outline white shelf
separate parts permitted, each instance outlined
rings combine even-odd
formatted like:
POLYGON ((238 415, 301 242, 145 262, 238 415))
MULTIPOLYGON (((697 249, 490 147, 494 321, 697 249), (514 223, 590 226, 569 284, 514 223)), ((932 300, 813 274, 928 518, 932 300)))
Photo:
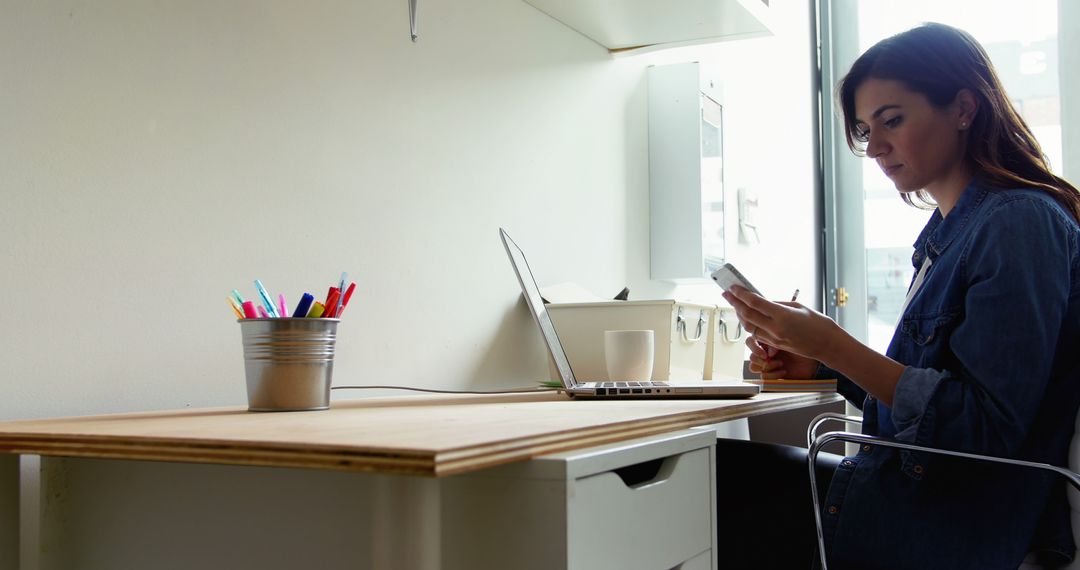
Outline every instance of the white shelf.
POLYGON ((760 36, 771 34, 769 23, 770 9, 766 0, 524 0, 540 10, 610 50, 622 50, 664 44, 692 44, 760 36))

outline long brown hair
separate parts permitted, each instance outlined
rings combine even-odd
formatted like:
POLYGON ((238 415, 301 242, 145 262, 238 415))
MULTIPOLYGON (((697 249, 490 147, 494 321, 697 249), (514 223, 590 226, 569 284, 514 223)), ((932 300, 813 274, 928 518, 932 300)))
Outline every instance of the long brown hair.
MULTIPOLYGON (((864 139, 858 131, 855 113, 855 91, 868 79, 896 80, 926 97, 934 107, 943 108, 952 103, 961 89, 969 89, 980 102, 969 131, 966 157, 981 180, 992 186, 1002 188, 1036 188, 1048 193, 1080 223, 1080 192, 1069 182, 1052 173, 1040 147, 1026 123, 1012 105, 987 54, 980 44, 967 32, 939 23, 927 23, 878 42, 859 57, 837 87, 844 118, 846 142, 855 155, 865 156, 864 139)), ((916 194, 925 203, 931 203, 930 197, 922 189, 916 194)), ((908 193, 901 195, 907 203, 915 205, 908 193)))

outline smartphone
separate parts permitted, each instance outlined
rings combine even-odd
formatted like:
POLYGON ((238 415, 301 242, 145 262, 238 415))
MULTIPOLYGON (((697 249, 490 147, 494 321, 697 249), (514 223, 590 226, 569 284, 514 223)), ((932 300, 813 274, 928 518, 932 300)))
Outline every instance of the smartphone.
POLYGON ((765 296, 755 287, 730 263, 725 263, 724 265, 711 274, 711 278, 725 291, 729 291, 731 286, 738 285, 760 296, 765 296))

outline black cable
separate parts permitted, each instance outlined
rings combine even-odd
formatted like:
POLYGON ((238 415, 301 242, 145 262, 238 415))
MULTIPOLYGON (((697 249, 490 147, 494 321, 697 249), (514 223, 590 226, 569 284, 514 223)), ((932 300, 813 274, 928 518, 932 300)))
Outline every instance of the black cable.
POLYGON ((560 392, 565 390, 562 388, 526 388, 506 390, 486 391, 450 390, 446 390, 390 385, 376 385, 366 386, 345 385, 341 386, 331 386, 330 390, 349 389, 381 389, 404 390, 435 393, 452 394, 501 394, 524 393, 551 392, 560 392))

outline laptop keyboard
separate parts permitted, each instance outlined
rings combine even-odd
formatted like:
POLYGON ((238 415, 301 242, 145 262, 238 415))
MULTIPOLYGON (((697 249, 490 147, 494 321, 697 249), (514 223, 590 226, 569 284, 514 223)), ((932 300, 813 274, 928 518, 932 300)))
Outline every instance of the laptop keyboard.
POLYGON ((666 387, 670 385, 666 382, 656 381, 644 381, 640 382, 634 381, 621 381, 617 382, 603 382, 598 384, 597 387, 604 388, 623 388, 646 387, 666 387))

